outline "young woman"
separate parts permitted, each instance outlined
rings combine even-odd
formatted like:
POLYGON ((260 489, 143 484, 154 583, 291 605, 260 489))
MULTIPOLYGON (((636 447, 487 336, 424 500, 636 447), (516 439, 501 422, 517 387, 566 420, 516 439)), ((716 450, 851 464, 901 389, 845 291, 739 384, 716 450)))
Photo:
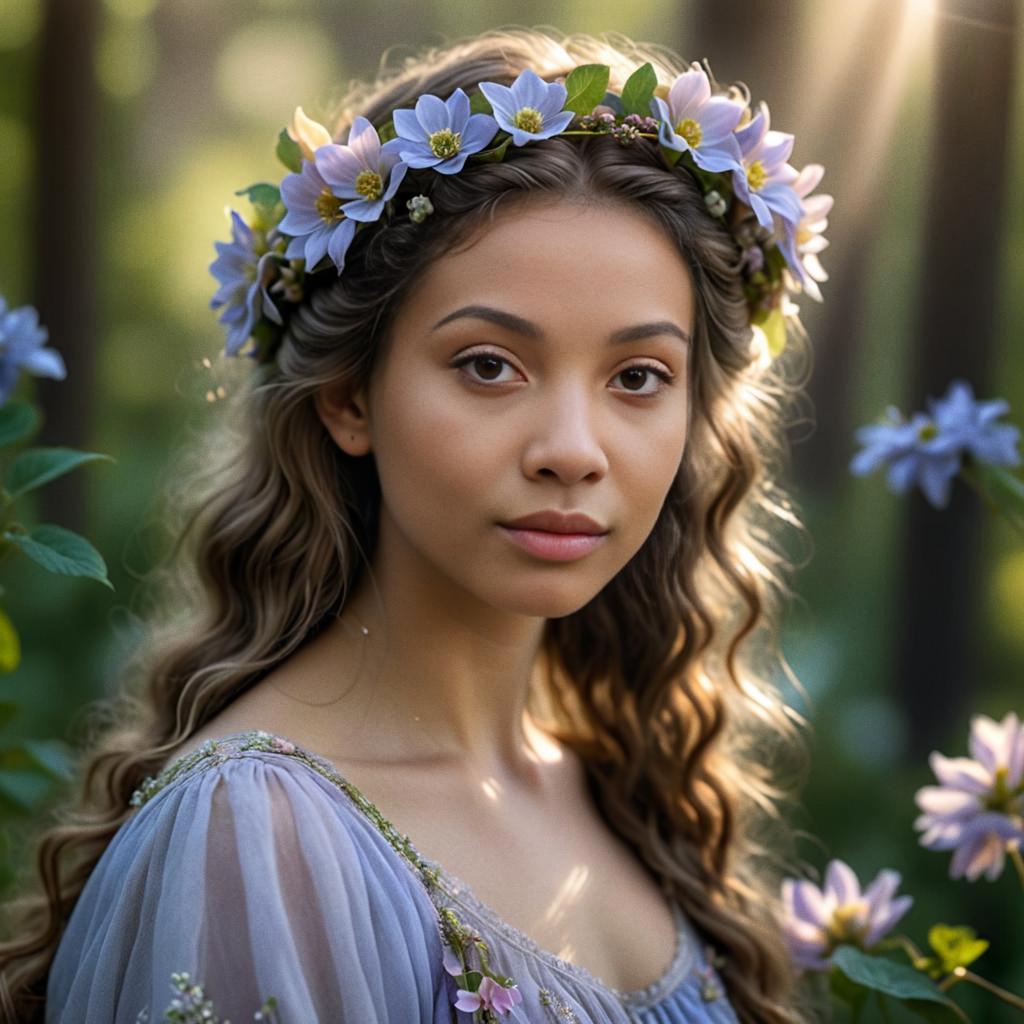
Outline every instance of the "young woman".
POLYGON ((822 170, 788 165, 792 136, 768 130, 768 109, 667 52, 613 40, 525 31, 488 33, 426 54, 353 93, 329 129, 298 111, 277 152, 290 169, 280 185, 251 188, 252 220, 234 212, 234 239, 213 265, 231 356, 253 338, 245 380, 172 497, 183 510, 173 557, 156 580, 162 598, 108 725, 83 756, 81 792, 39 840, 40 893, 15 905, 13 939, 0 949, 4 1019, 88 1022, 178 1020, 380 1021, 793 1022, 805 1020, 778 927, 780 874, 791 867, 777 755, 800 748, 791 720, 771 682, 785 561, 775 543, 778 527, 800 525, 778 483, 792 373, 802 337, 787 291, 816 291, 823 198, 807 196, 822 170))

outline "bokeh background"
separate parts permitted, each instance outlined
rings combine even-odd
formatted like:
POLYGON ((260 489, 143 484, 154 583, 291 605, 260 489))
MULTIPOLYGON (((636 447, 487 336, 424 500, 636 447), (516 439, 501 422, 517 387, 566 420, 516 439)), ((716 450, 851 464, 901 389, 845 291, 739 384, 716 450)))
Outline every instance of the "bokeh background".
MULTIPOLYGON (((794 425, 792 484, 814 542, 783 637, 783 649, 811 702, 789 690, 794 706, 814 722, 802 854, 822 868, 833 855, 846 859, 866 882, 883 866, 899 870, 916 903, 902 927, 922 945, 931 922, 970 923, 994 943, 976 969, 1024 993, 1024 892, 1010 865, 997 881, 950 881, 947 855, 918 848, 913 791, 932 782, 927 753, 965 754, 970 715, 1024 712, 1024 542, 957 480, 948 509, 934 511, 919 494, 892 496, 881 478, 849 475, 855 429, 893 404, 910 413, 962 376, 981 398, 1005 397, 1014 423, 1024 426, 1024 76, 1020 73, 1024 12, 1017 0, 393 0, 378 4, 303 0, 0 0, 0 292, 12 306, 34 304, 68 367, 66 381, 24 379, 18 393, 41 404, 46 422, 37 442, 107 452, 118 461, 83 467, 18 504, 19 520, 58 523, 88 536, 106 558, 114 593, 90 580, 51 576, 19 557, 4 562, 5 604, 23 639, 23 663, 0 681, 0 720, 5 738, 54 766, 50 778, 9 763, 0 775, 1 868, 8 879, 25 828, 60 790, 60 753, 75 744, 84 706, 110 691, 117 665, 136 636, 138 580, 164 549, 150 517, 172 450, 219 410, 221 330, 210 310, 212 240, 228 238, 227 204, 244 209, 234 190, 284 174, 274 155, 275 137, 299 103, 315 118, 351 79, 374 75, 386 50, 394 60, 423 46, 501 25, 550 25, 566 31, 619 32, 708 60, 720 82, 742 79, 770 105, 772 127, 796 133, 793 164, 824 163, 823 191, 833 194, 823 306, 803 297, 800 314, 816 348, 810 390, 815 420, 794 425)), ((958 997, 976 1022, 1021 1020, 959 986, 958 997)))

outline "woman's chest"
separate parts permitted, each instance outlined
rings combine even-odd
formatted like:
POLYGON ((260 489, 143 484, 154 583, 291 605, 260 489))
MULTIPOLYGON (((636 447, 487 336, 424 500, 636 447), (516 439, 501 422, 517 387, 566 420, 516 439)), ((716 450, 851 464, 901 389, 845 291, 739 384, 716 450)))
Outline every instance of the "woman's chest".
POLYGON ((432 790, 428 793, 389 779, 364 777, 359 787, 389 821, 411 841, 421 855, 439 864, 444 872, 469 888, 469 903, 480 903, 514 933, 518 932, 546 952, 581 967, 607 985, 624 992, 645 988, 663 975, 673 961, 677 926, 665 896, 631 850, 606 826, 589 801, 582 799, 545 809, 508 799, 491 802, 432 790))

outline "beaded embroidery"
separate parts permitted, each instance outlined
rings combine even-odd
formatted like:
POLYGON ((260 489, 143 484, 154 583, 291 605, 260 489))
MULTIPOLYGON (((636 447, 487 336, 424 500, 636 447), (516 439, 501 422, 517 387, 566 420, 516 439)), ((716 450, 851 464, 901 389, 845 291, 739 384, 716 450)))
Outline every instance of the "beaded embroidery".
MULTIPOLYGON (((466 925, 450 907, 439 907, 438 913, 442 942, 445 949, 445 968, 459 986, 451 1009, 455 1020, 455 1007, 472 1011, 474 1020, 494 1024, 522 997, 512 977, 494 969, 489 962, 490 950, 481 936, 466 925), (467 961, 470 950, 476 950, 479 966, 473 969, 467 961)), ((343 790, 392 846, 419 874, 432 901, 440 894, 450 897, 441 883, 439 867, 425 862, 406 835, 400 833, 368 798, 324 760, 312 756, 289 741, 262 730, 253 730, 243 734, 237 749, 243 751, 254 749, 286 754, 297 758, 343 790)), ((149 775, 130 797, 130 806, 140 808, 175 779, 204 760, 209 760, 209 768, 226 760, 217 741, 208 740, 200 747, 176 761, 155 777, 149 775)))

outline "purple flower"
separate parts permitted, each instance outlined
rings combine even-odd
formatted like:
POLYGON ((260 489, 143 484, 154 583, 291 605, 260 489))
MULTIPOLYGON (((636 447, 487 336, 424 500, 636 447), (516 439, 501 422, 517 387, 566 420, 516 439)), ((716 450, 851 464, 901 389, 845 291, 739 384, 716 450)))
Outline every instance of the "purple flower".
POLYGON ((690 69, 679 75, 670 87, 667 101, 655 96, 651 102, 651 111, 660 120, 659 141, 668 148, 690 154, 699 167, 711 172, 737 171, 741 169, 741 153, 734 131, 743 113, 743 105, 726 97, 711 95, 711 86, 706 72, 695 63, 690 69))
POLYGON ((732 178, 736 195, 752 209, 760 224, 769 229, 773 227, 772 213, 777 213, 792 231, 801 218, 802 212, 800 199, 793 187, 798 177, 797 170, 786 162, 792 150, 794 139, 792 134, 769 130, 770 115, 767 105, 761 102, 757 113, 749 123, 734 134, 741 153, 741 165, 733 169, 732 178))
POLYGON ((407 165, 414 168, 433 167, 438 173, 455 174, 461 170, 469 156, 484 149, 494 137, 499 127, 494 118, 486 114, 470 114, 470 100, 461 88, 457 88, 446 102, 431 94, 420 95, 414 109, 398 109, 394 111, 394 123, 398 136, 382 146, 384 152, 396 151, 407 165))
POLYGON ((66 368, 61 356, 56 350, 43 347, 48 339, 48 330, 39 324, 37 310, 29 305, 8 311, 6 301, 0 296, 0 405, 7 401, 15 386, 22 369, 34 375, 61 380, 66 377, 66 368))
POLYGON ((245 343, 261 314, 276 323, 281 325, 282 319, 266 288, 276 275, 278 267, 274 261, 275 253, 265 248, 256 235, 236 211, 231 210, 232 241, 228 243, 218 241, 214 242, 218 255, 208 268, 221 285, 210 302, 210 308, 226 307, 218 320, 229 328, 225 353, 233 357, 245 343))
POLYGON ((808 164, 800 172, 792 186, 793 190, 801 201, 801 217, 795 226, 784 221, 784 234, 780 246, 803 291, 819 302, 824 301, 816 283, 828 280, 828 276, 821 265, 817 255, 829 245, 822 233, 828 225, 827 216, 833 204, 833 197, 827 194, 809 195, 821 180, 825 169, 821 164, 808 164))
POLYGON ((960 470, 963 452, 968 452, 977 459, 994 464, 1017 465, 1021 461, 1016 449, 1019 429, 991 422, 1008 409, 1004 400, 974 403, 970 384, 956 379, 941 400, 929 399, 930 415, 919 411, 906 422, 895 407, 889 406, 886 421, 862 427, 856 431, 857 440, 865 447, 851 459, 849 470, 856 475, 866 475, 883 464, 888 464, 887 481, 894 493, 905 493, 917 482, 933 507, 942 508, 948 504, 951 482, 960 470))
POLYGON ((950 384, 945 396, 938 400, 929 399, 928 403, 938 430, 944 435, 955 439, 962 449, 980 462, 1011 466, 1020 465, 1020 456, 1016 449, 1020 434, 1019 429, 1011 425, 993 423, 995 419, 1008 411, 1008 403, 1003 399, 975 402, 970 382, 958 379, 950 384))
POLYGON ((511 134, 513 143, 519 147, 530 141, 546 139, 562 132, 574 118, 573 112, 563 110, 567 97, 566 87, 559 83, 546 83, 530 68, 522 71, 510 87, 491 82, 480 82, 480 90, 491 104, 498 125, 511 134))
POLYGON ((521 993, 515 985, 505 987, 489 976, 484 976, 476 992, 458 988, 455 1005, 457 1009, 471 1012, 481 1009, 488 1009, 504 1015, 523 999, 521 993))
POLYGON ((887 465, 887 482, 893 493, 904 494, 917 482, 933 507, 942 508, 948 503, 950 485, 959 470, 960 458, 955 444, 950 438, 937 434, 933 423, 925 413, 917 413, 906 422, 894 405, 887 409, 887 420, 858 428, 855 437, 864 446, 851 461, 848 469, 855 475, 866 475, 882 465, 887 465))
POLYGON ((783 930, 794 964, 806 970, 825 971, 832 967, 829 958, 836 947, 842 944, 853 944, 868 952, 909 909, 913 901, 908 895, 893 899, 901 880, 900 872, 883 869, 862 894, 859 879, 843 860, 833 859, 827 867, 824 887, 820 889, 808 880, 785 879, 781 887, 785 913, 783 930))
POLYGON ((919 841, 927 849, 944 850, 955 849, 950 870, 951 878, 965 877, 974 882, 983 872, 990 881, 1002 874, 1006 849, 1019 847, 1024 840, 1024 729, 1017 714, 1010 711, 999 724, 985 715, 975 715, 971 721, 969 744, 971 757, 947 758, 937 751, 932 752, 929 761, 940 785, 922 787, 914 797, 923 814, 914 821, 915 828, 925 830, 919 841))
POLYGON ((281 183, 281 196, 287 211, 279 226, 279 230, 292 237, 285 254, 290 259, 304 259, 307 271, 313 271, 324 256, 328 255, 340 274, 344 266, 347 250, 354 236, 356 224, 342 213, 342 202, 324 179, 314 162, 303 161, 301 172, 288 174, 281 183))
POLYGON ((393 197, 409 168, 394 151, 383 151, 378 132, 368 120, 361 115, 356 117, 350 130, 347 144, 341 145, 332 143, 319 147, 316 153, 316 168, 335 196, 349 201, 342 204, 340 208, 345 217, 358 222, 375 222, 382 214, 385 203, 393 197))

